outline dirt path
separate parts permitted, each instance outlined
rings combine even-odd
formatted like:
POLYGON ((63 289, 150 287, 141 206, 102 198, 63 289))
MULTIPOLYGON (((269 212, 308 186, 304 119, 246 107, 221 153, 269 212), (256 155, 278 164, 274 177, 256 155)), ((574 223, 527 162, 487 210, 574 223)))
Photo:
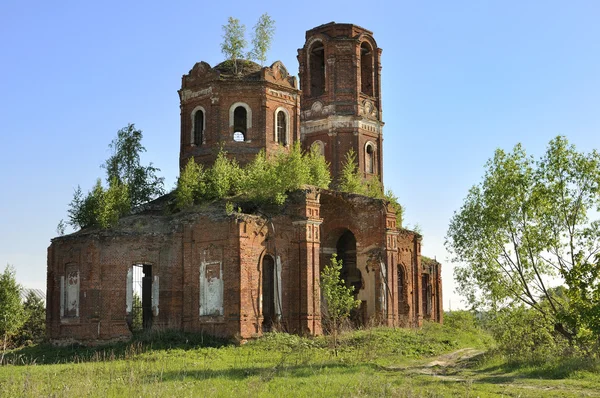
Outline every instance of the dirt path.
POLYGON ((430 359, 426 362, 418 362, 405 366, 381 366, 382 370, 402 372, 408 375, 424 375, 451 382, 477 383, 492 384, 497 387, 513 388, 529 390, 541 396, 551 392, 561 395, 561 391, 568 392, 570 397, 574 394, 587 397, 600 397, 600 391, 596 389, 591 390, 586 388, 577 388, 573 386, 565 386, 560 383, 552 383, 546 386, 535 383, 528 382, 526 378, 515 377, 506 373, 482 374, 476 375, 474 371, 468 370, 474 359, 484 354, 485 350, 470 348, 465 348, 430 359), (506 379, 512 379, 512 382, 507 383, 506 379))
POLYGON ((428 362, 424 363, 417 363, 406 366, 382 366, 381 368, 388 371, 400 371, 408 373, 429 375, 457 381, 465 381, 462 378, 450 377, 445 376, 449 373, 455 373, 458 369, 463 368, 467 365, 468 361, 478 356, 483 355, 486 351, 472 348, 464 348, 453 352, 436 357, 428 362))

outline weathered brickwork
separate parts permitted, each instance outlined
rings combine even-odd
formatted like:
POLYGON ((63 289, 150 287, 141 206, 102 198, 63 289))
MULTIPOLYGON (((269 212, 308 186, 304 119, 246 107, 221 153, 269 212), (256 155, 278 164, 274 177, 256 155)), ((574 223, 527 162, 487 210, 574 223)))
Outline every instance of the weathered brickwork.
MULTIPOLYGON (((350 315, 356 325, 380 324, 417 328, 425 320, 442 321, 441 263, 421 257, 421 236, 396 224, 396 216, 386 201, 345 193, 308 187, 290 194, 287 203, 277 211, 252 214, 239 213, 227 214, 224 203, 205 204, 170 214, 173 197, 166 195, 123 218, 112 229, 87 228, 71 235, 55 238, 48 250, 47 291, 47 332, 52 341, 93 343, 130 338, 134 331, 171 329, 229 337, 251 338, 275 329, 306 335, 318 335, 327 331, 326 307, 320 297, 319 274, 335 252, 343 263, 342 276, 347 284, 353 286, 362 306, 350 315)), ((270 156, 299 141, 305 149, 317 144, 331 165, 333 176, 339 175, 346 152, 354 149, 363 178, 382 178, 382 130, 380 90, 381 52, 369 31, 354 25, 329 23, 307 31, 305 46, 299 52, 301 91, 280 61, 263 68, 253 63, 241 62, 237 74, 229 61, 213 67, 201 61, 184 77, 179 92, 181 104, 181 168, 190 160, 211 166, 220 148, 244 165, 262 149, 270 156)))

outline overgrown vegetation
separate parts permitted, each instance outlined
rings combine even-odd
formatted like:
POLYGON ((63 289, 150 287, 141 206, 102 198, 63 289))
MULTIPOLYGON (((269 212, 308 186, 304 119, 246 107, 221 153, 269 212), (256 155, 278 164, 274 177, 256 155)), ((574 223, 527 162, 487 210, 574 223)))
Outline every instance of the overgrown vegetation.
POLYGON ((337 356, 337 340, 340 326, 343 321, 349 317, 351 311, 360 306, 361 301, 355 299, 353 294, 354 286, 346 286, 345 281, 341 279, 342 261, 337 259, 337 255, 334 253, 330 259, 330 263, 325 266, 321 273, 321 277, 320 286, 323 298, 326 305, 326 313, 323 315, 326 320, 331 332, 334 346, 334 351, 337 356))
POLYGON ((544 345, 553 353, 554 347, 561 350, 566 338, 573 349, 598 354, 600 335, 600 221, 592 218, 600 208, 600 154, 596 151, 585 153, 578 152, 564 137, 557 137, 549 143, 546 153, 536 162, 519 144, 509 153, 499 149, 487 164, 483 182, 471 188, 462 207, 452 218, 448 232, 447 245, 460 263, 455 269, 455 277, 459 286, 459 292, 466 296, 471 304, 495 312, 515 327, 521 320, 529 325, 536 324, 536 329, 510 330, 506 333, 520 336, 520 344, 539 346, 539 339, 544 339, 544 345), (550 278, 559 278, 565 284, 563 289, 551 288, 550 278), (548 337, 553 337, 554 343, 546 343, 548 337), (523 304, 527 310, 518 307, 523 304))
POLYGON ((16 281, 14 269, 11 266, 7 265, 4 271, 0 276, 0 330, 3 340, 3 345, 2 358, 4 356, 9 340, 17 333, 24 321, 24 312, 21 304, 20 297, 21 286, 16 281))
POLYGON ((358 170, 358 163, 356 157, 356 152, 351 148, 346 154, 342 170, 336 188, 343 192, 355 193, 379 199, 385 199, 390 203, 396 215, 396 222, 398 227, 402 227, 402 221, 404 213, 404 209, 400 204, 397 197, 391 190, 387 190, 384 194, 382 183, 376 178, 364 179, 360 174, 358 170))
POLYGON ((247 44, 245 37, 246 27, 237 18, 229 17, 227 24, 222 26, 223 34, 223 40, 221 44, 221 51, 233 65, 234 74, 238 73, 238 66, 244 66, 239 64, 245 54, 248 59, 259 61, 262 67, 267 59, 267 53, 270 48, 275 30, 275 21, 266 13, 262 14, 254 27, 251 40, 253 47, 248 53, 244 54, 244 50, 247 44))
POLYGON ((252 41, 253 48, 248 55, 248 58, 258 60, 262 66, 267 60, 267 53, 270 48, 275 31, 275 22, 267 13, 263 13, 260 17, 253 29, 252 41))
POLYGON ((0 365, 2 363, 7 347, 14 346, 22 346, 40 342, 43 339, 45 330, 45 309, 42 301, 32 292, 28 293, 25 303, 21 303, 21 295, 22 287, 16 282, 16 273, 13 267, 7 265, 3 273, 0 274, 0 332, 2 339, 2 354, 0 358, 0 365))
MULTIPOLYGON (((141 165, 140 155, 147 150, 141 143, 142 137, 142 131, 135 128, 135 124, 130 124, 117 132, 117 137, 109 144, 112 154, 102 166, 107 172, 106 179, 108 187, 103 187, 101 179, 97 180, 93 189, 84 195, 79 185, 68 208, 69 224, 76 228, 82 228, 94 226, 105 228, 115 225, 119 218, 127 213, 133 208, 164 194, 164 178, 156 176, 159 169, 150 164, 146 166, 141 165)), ((63 234, 65 229, 64 223, 61 219, 57 228, 58 234, 63 234)))
POLYGON ((252 162, 243 168, 233 159, 228 158, 226 151, 220 151, 215 162, 212 167, 207 168, 197 164, 191 159, 186 165, 179 178, 175 194, 177 206, 182 209, 204 201, 234 197, 241 201, 251 202, 256 205, 269 204, 282 205, 286 199, 289 192, 299 189, 304 185, 312 185, 326 189, 330 183, 329 167, 324 158, 316 152, 302 153, 299 143, 295 143, 287 153, 283 151, 271 158, 267 158, 264 151, 260 152, 252 162))
POLYGON ((58 347, 39 345, 11 352, 6 359, 7 365, 0 367, 0 382, 3 396, 52 396, 74 391, 85 396, 145 395, 156 396, 190 395, 209 396, 379 396, 415 397, 420 396, 585 396, 595 394, 599 379, 597 363, 563 363, 562 372, 554 365, 535 368, 498 363, 498 357, 476 356, 466 361, 452 361, 455 352, 461 352, 468 348, 480 351, 490 346, 490 338, 479 329, 462 328, 462 324, 453 313, 445 316, 453 326, 425 323, 421 329, 374 328, 340 334, 338 356, 334 355, 326 337, 308 338, 280 333, 268 333, 263 337, 239 346, 203 335, 166 331, 140 335, 131 342, 99 347, 58 347))

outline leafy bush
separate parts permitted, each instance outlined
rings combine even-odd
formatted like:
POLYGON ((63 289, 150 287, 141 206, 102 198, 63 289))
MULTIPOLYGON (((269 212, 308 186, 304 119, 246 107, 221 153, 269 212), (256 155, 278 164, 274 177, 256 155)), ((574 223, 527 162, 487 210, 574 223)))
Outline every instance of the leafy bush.
POLYGON ((281 152, 269 159, 262 150, 249 165, 242 169, 234 159, 228 159, 226 151, 220 151, 213 166, 205 169, 191 159, 181 173, 175 195, 178 208, 184 208, 208 200, 237 196, 241 199, 258 204, 273 204, 280 205, 285 202, 288 192, 294 191, 305 185, 313 185, 327 189, 330 182, 329 166, 323 156, 315 152, 303 153, 299 143, 295 143, 289 152, 281 152))
POLYGON ((84 198, 80 187, 77 189, 68 211, 70 219, 70 224, 82 228, 90 226, 99 226, 103 228, 107 228, 115 225, 119 218, 129 212, 131 204, 129 196, 129 187, 117 181, 117 179, 112 179, 108 189, 104 189, 99 178, 93 189, 84 198))
POLYGON ((497 312, 491 320, 489 325, 494 338, 498 345, 498 350, 506 357, 509 362, 516 363, 526 362, 531 363, 543 363, 565 355, 570 352, 568 341, 561 334, 556 332, 552 321, 543 317, 536 311, 519 306, 505 308, 497 312))
POLYGON ((45 333, 45 320, 46 310, 43 302, 34 292, 30 291, 23 306, 24 316, 24 323, 16 336, 15 343, 19 346, 25 346, 40 342, 44 339, 45 333))
POLYGON ((444 325, 454 329, 467 331, 471 332, 481 330, 481 324, 474 313, 470 311, 462 310, 457 311, 447 312, 444 315, 444 325))

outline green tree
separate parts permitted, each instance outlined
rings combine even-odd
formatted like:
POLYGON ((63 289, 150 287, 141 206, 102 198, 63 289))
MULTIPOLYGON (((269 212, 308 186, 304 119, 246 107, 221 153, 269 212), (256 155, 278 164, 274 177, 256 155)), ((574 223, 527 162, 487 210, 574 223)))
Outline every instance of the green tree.
POLYGON ((43 300, 36 295, 33 291, 30 291, 27 296, 24 304, 23 305, 25 321, 18 334, 18 345, 27 345, 40 342, 43 340, 45 332, 45 316, 46 312, 43 300))
POLYGON ((177 187, 175 193, 177 206, 181 209, 193 205, 206 195, 206 177, 203 166, 196 163, 192 157, 182 171, 178 180, 177 187))
POLYGON ((7 265, 4 271, 0 276, 0 333, 3 337, 3 346, 2 359, 0 359, 0 364, 2 364, 9 339, 16 335, 25 320, 23 308, 20 297, 21 287, 17 282, 14 268, 9 265, 7 265))
POLYGON ((519 144, 509 154, 499 148, 492 159, 487 162, 483 182, 471 188, 461 208, 451 219, 446 243, 459 265, 455 267, 455 277, 458 283, 458 289, 472 305, 485 305, 493 309, 517 302, 522 303, 552 324, 554 329, 573 342, 580 336, 591 333, 598 339, 600 335, 600 282, 598 276, 600 269, 600 220, 590 220, 591 211, 600 209, 600 156, 596 150, 586 154, 578 152, 563 136, 551 140, 544 156, 535 162, 519 144), (568 301, 553 293, 548 281, 554 277, 560 277, 565 284, 568 301))
POLYGON ((206 173, 206 194, 209 199, 221 199, 230 196, 234 196, 240 193, 241 189, 241 185, 244 177, 244 173, 235 159, 228 158, 227 154, 224 150, 220 150, 213 165, 206 173))
POLYGON ((390 201, 391 206, 394 210, 396 217, 396 224, 399 229, 402 225, 404 214, 404 206, 400 205, 398 197, 393 193, 393 191, 388 189, 384 195, 384 197, 389 203, 390 201))
POLYGON ((141 160, 140 155, 147 151, 141 142, 143 136, 141 130, 136 129, 134 124, 129 124, 117 132, 117 137, 109 144, 112 154, 103 166, 107 172, 106 180, 112 186, 115 181, 119 184, 128 186, 131 208, 136 207, 157 197, 164 194, 164 178, 156 175, 160 170, 152 165, 152 163, 146 166, 141 165, 141 160))
POLYGON ((321 273, 321 290, 326 304, 327 314, 333 338, 335 355, 337 355, 337 343, 338 333, 341 322, 349 316, 352 309, 358 308, 360 304, 360 300, 356 300, 353 295, 354 287, 346 285, 342 278, 341 280, 342 260, 337 260, 337 255, 333 254, 328 265, 327 264, 321 273))
POLYGON ((331 176, 328 162, 325 159, 317 147, 311 146, 309 150, 305 155, 305 160, 309 167, 309 184, 322 188, 329 188, 331 181, 331 176))
POLYGON ((356 157, 356 153, 352 148, 345 154, 345 159, 339 179, 338 188, 340 191, 360 194, 365 195, 367 194, 367 188, 358 172, 358 165, 356 157))
POLYGON ((150 163, 147 167, 141 165, 140 154, 147 150, 141 144, 142 134, 141 130, 136 130, 134 124, 130 124, 118 131, 117 136, 109 145, 112 154, 103 165, 107 173, 108 188, 103 188, 101 179, 98 179, 92 190, 84 196, 80 186, 76 189, 68 210, 69 224, 75 227, 81 228, 96 226, 107 228, 115 225, 119 218, 126 214, 133 208, 151 200, 164 193, 164 178, 156 176, 156 172, 161 171, 150 163))
POLYGON ((270 48, 275 30, 275 21, 266 13, 262 14, 254 27, 252 41, 253 48, 248 57, 259 61, 262 67, 267 60, 267 53, 270 48))
POLYGON ((246 47, 247 43, 245 39, 245 26, 238 21, 240 20, 229 16, 227 24, 222 26, 223 32, 223 41, 221 44, 221 51, 227 58, 233 62, 234 68, 234 72, 238 74, 237 63, 238 59, 242 58, 244 48, 246 47))
POLYGON ((128 213, 131 207, 128 186, 120 183, 114 178, 106 191, 103 187, 101 180, 97 179, 96 183, 93 189, 84 197, 79 186, 76 191, 68 211, 71 225, 83 228, 91 226, 98 226, 104 228, 114 226, 120 217, 128 213))

